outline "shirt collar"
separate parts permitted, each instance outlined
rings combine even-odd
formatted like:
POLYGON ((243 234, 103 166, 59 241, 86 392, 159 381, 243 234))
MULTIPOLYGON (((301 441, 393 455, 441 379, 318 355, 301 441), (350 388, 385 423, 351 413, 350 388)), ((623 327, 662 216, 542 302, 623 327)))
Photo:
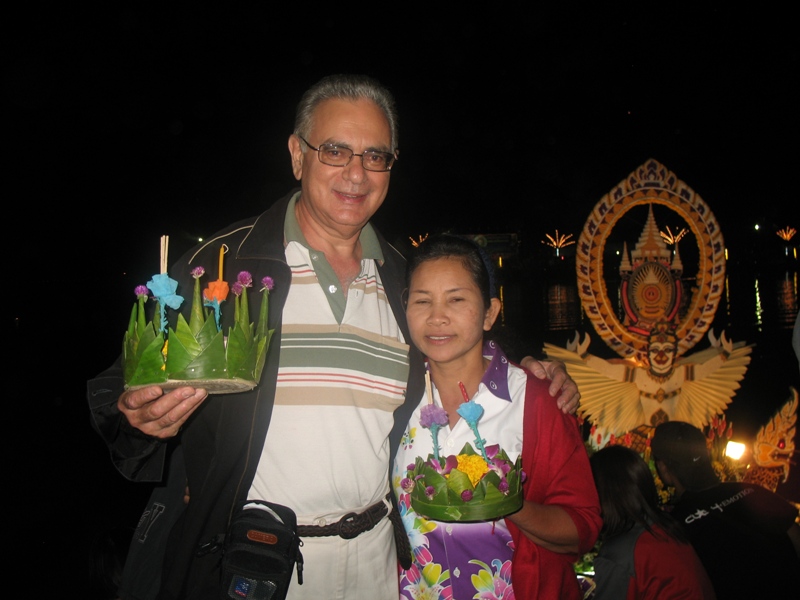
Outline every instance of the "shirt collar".
MULTIPOLYGON (((295 205, 300 196, 299 190, 289 202, 285 216, 284 233, 286 243, 295 241, 307 248, 312 249, 303 234, 295 215, 295 205)), ((384 258, 376 233, 370 222, 363 227, 359 237, 363 259, 373 259, 383 264, 384 258)))
POLYGON ((483 355, 490 359, 490 363, 481 381, 491 393, 500 399, 511 401, 507 378, 509 361, 501 348, 496 342, 489 340, 484 343, 483 350, 483 355))

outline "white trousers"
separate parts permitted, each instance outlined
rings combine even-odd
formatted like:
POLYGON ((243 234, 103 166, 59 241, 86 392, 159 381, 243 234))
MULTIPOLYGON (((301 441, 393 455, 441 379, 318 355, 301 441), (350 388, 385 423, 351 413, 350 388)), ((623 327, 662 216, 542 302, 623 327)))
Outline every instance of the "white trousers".
POLYGON ((374 528, 348 541, 338 536, 303 538, 303 545, 300 549, 304 559, 303 584, 298 586, 296 572, 289 587, 287 600, 397 600, 399 596, 399 582, 397 561, 391 521, 387 516, 374 528))

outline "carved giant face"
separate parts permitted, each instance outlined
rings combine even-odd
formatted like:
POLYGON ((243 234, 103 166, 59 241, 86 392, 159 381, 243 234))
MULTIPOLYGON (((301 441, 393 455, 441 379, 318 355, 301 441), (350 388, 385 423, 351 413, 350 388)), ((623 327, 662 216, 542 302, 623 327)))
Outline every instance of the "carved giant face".
POLYGON ((655 375, 664 376, 669 375, 672 371, 677 349, 675 342, 662 336, 651 339, 648 348, 648 354, 650 365, 650 371, 655 375))

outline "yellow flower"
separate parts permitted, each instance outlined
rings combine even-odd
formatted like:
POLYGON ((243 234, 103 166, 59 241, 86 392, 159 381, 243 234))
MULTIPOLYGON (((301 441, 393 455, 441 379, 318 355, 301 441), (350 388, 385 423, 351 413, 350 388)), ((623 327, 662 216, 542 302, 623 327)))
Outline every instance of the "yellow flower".
POLYGON ((468 455, 462 454, 457 456, 457 469, 465 474, 469 477, 471 483, 474 487, 489 470, 487 463, 480 455, 468 455))

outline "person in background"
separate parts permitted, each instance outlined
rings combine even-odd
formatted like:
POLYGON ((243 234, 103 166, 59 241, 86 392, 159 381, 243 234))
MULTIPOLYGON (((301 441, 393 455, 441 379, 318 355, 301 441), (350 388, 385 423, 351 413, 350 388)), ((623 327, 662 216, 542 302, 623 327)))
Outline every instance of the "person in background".
POLYGON ((413 412, 395 459, 393 481, 414 557, 411 567, 401 572, 401 598, 456 598, 577 599, 582 596, 572 563, 594 545, 601 526, 599 503, 592 481, 588 458, 576 418, 562 413, 548 395, 546 383, 509 361, 497 343, 483 340, 500 312, 501 301, 493 295, 491 269, 475 243, 457 236, 442 234, 428 237, 409 258, 407 318, 411 340, 426 358, 432 385, 413 412), (522 455, 524 501, 520 510, 489 521, 441 522, 415 513, 409 495, 413 485, 425 485, 406 471, 420 456, 424 461, 438 446, 457 452, 467 443, 474 443, 478 433, 460 413, 464 406, 472 404, 480 416, 477 426, 486 446, 499 445, 513 462, 522 455), (439 413, 441 424, 435 443, 426 424, 431 407, 439 413))
POLYGON ((590 455, 590 464, 599 496, 603 521, 600 550, 594 561, 595 583, 594 600, 654 600, 661 599, 712 600, 716 598, 713 587, 703 566, 680 525, 660 507, 653 474, 640 454, 624 445, 609 445, 590 455))
POLYGON ((678 421, 668 421, 657 426, 651 441, 651 451, 659 476, 665 485, 674 487, 676 499, 670 513, 682 525, 712 581, 718 599, 745 598, 788 598, 797 596, 797 576, 800 571, 800 530, 797 507, 772 491, 755 484, 733 481, 721 482, 713 469, 705 435, 691 424, 678 421))
MULTIPOLYGON (((120 473, 132 480, 162 481, 168 439, 180 436, 190 499, 164 545, 154 549, 165 554, 159 599, 219 599, 220 552, 205 552, 227 531, 233 509, 241 500, 264 499, 292 508, 297 516, 305 564, 303 585, 291 584, 288 600, 333 598, 396 599, 398 591, 396 542, 397 512, 390 486, 390 465, 409 416, 423 394, 423 361, 410 342, 402 303, 406 261, 369 222, 386 198, 391 172, 398 158, 397 114, 392 93, 371 78, 357 75, 331 75, 314 85, 301 97, 288 147, 293 173, 300 184, 262 214, 224 227, 178 260, 169 270, 180 292, 193 289, 192 269, 216 264, 222 243, 227 246, 222 273, 248 272, 256 283, 272 277, 268 328, 274 329, 261 379, 255 389, 208 401, 207 390, 189 385, 168 391, 156 385, 125 391, 120 362, 87 383, 94 429, 102 436, 120 473), (336 535, 342 522, 347 524, 347 535, 336 535)), ((551 377, 552 407, 574 412, 580 395, 562 363, 526 362, 537 377, 551 377)), ((230 311, 223 316, 222 328, 227 331, 233 317, 230 311)))

